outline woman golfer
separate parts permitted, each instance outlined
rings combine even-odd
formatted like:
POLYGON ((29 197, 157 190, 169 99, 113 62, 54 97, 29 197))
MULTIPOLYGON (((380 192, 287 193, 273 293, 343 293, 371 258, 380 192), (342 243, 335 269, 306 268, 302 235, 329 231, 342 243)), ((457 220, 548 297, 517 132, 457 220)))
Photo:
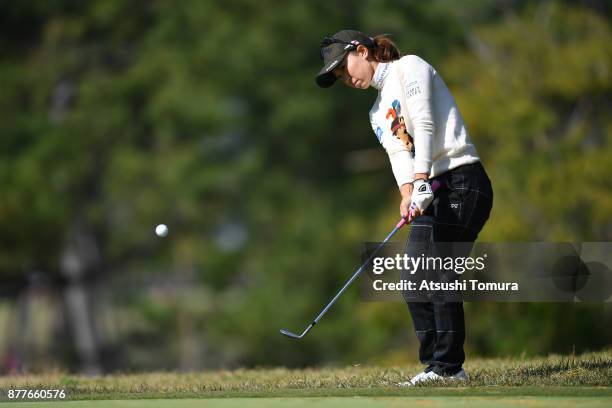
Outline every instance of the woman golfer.
MULTIPOLYGON (((409 222, 415 218, 407 244, 408 249, 412 240, 423 239, 424 234, 414 234, 415 228, 429 229, 428 239, 432 242, 474 242, 489 216, 492 207, 493 195, 491 184, 453 97, 437 71, 424 60, 414 55, 401 56, 394 43, 384 36, 371 37, 358 31, 344 30, 324 39, 321 45, 321 56, 325 65, 316 78, 317 84, 324 88, 329 87, 338 79, 353 88, 365 90, 371 86, 378 90, 378 95, 369 114, 373 131, 387 153, 401 195, 400 212, 409 222), (441 186, 433 193, 430 185, 436 179, 441 186), (430 222, 418 223, 427 218, 430 222)), ((403 385, 413 385, 419 382, 449 378, 461 380, 468 378, 462 367, 465 359, 464 349, 465 329, 463 306, 462 301, 412 301, 405 295, 420 345, 419 358, 426 368, 403 385)))

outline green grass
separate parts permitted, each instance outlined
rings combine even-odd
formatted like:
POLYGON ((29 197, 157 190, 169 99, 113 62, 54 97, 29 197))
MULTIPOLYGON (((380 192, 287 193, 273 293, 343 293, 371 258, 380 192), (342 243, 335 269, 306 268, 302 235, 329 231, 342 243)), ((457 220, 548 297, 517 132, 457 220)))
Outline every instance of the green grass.
MULTIPOLYGON (((431 397, 427 398, 415 397, 354 397, 350 398, 332 397, 326 398, 312 397, 310 398, 261 398, 249 399, 239 398, 217 399, 162 399, 110 401, 72 401, 61 404, 68 408, 107 408, 194 408, 198 407, 213 408, 271 408, 300 407, 315 408, 319 407, 334 408, 343 408, 348 406, 352 408, 407 407, 447 408, 457 406, 476 408, 507 408, 520 406, 525 407, 548 407, 552 406, 556 408, 575 407, 610 407, 610 399, 594 398, 539 397, 500 397, 496 398, 478 397, 431 397)), ((48 407, 58 407, 57 403, 26 402, 2 405, 7 406, 43 408, 48 407)))
MULTIPOLYGON (((466 404, 470 406, 514 406, 521 404, 532 406, 554 405, 558 408, 578 404, 582 406, 612 406, 612 350, 572 356, 553 355, 524 361, 512 359, 471 359, 464 365, 471 377, 468 382, 424 385, 407 389, 395 385, 418 372, 421 366, 386 368, 370 366, 292 370, 283 368, 226 370, 191 373, 157 373, 112 375, 93 378, 59 373, 21 376, 0 377, 0 400, 6 401, 7 389, 64 389, 71 401, 68 407, 97 406, 155 407, 160 406, 217 406, 221 407, 238 406, 242 408, 266 406, 284 406, 281 401, 291 401, 290 405, 339 406, 350 401, 351 406, 398 406, 407 401, 417 406, 424 401, 429 401, 429 406, 452 406, 466 404), (115 403, 108 400, 133 400, 119 402, 115 403)), ((36 402, 36 407, 51 406, 54 402, 36 402)), ((30 403, 20 402, 18 407, 27 407, 30 403)))

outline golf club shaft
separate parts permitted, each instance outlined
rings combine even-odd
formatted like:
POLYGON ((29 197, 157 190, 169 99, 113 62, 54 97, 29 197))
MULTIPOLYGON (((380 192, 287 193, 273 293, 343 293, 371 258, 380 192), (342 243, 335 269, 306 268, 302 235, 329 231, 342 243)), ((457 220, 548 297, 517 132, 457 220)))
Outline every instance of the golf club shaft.
MULTIPOLYGON (((281 333, 294 338, 301 338, 311 330, 333 305, 355 279, 362 273, 365 268, 381 249, 404 225, 408 223, 407 218, 402 218, 384 240, 372 253, 368 258, 346 283, 305 330, 300 336, 296 334, 283 329, 281 333)), ((440 185, 438 181, 434 181, 432 184, 432 191, 436 191, 440 185)))
POLYGON ((362 273, 365 268, 376 255, 380 250, 396 233, 407 221, 403 218, 396 226, 388 235, 384 240, 372 253, 368 258, 361 266, 345 284, 335 296, 320 313, 313 321, 312 325, 316 324, 325 314, 356 278, 362 273))

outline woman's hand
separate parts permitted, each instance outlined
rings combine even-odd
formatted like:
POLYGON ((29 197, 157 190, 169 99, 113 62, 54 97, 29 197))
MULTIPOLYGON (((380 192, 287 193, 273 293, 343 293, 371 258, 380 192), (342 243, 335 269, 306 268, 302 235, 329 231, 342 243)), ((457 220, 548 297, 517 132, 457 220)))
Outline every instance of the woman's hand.
POLYGON ((415 218, 423 214, 427 208, 434 198, 433 192, 430 184, 428 180, 416 179, 413 183, 413 193, 411 199, 411 203, 410 207, 411 215, 408 219, 408 222, 415 218))
MULTIPOLYGON (((414 184, 412 183, 406 183, 400 187, 401 200, 400 207, 400 213, 403 219, 404 218, 409 222, 416 218, 424 213, 427 207, 433 199, 433 193, 428 181, 424 183, 418 179, 414 182, 420 186, 424 185, 425 190, 420 192, 413 192, 414 184)), ((427 175, 420 173, 414 176, 427 180, 427 175)))
POLYGON ((407 221, 410 222, 414 219, 423 214, 419 208, 413 203, 411 206, 409 214, 407 221))
POLYGON ((402 198, 400 205, 400 213, 402 218, 406 218, 408 220, 412 199, 413 183, 405 183, 400 188, 400 193, 402 198))

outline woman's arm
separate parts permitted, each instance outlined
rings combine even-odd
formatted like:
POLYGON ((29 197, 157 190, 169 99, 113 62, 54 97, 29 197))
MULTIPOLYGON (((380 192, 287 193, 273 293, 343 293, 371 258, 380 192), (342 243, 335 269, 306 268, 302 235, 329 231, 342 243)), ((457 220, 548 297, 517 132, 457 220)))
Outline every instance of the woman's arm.
MULTIPOLYGON (((428 180, 432 164, 433 150, 435 131, 433 91, 433 76, 435 72, 429 64, 417 56, 409 56, 402 58, 400 67, 402 83, 404 90, 406 110, 413 125, 415 153, 413 168, 415 172, 413 178, 415 184, 423 184, 417 180, 428 180)), ((405 188, 405 193, 411 191, 410 203, 402 192, 402 203, 401 208, 402 216, 408 215, 409 221, 423 214, 432 197, 419 196, 415 198, 414 188, 405 188)))
POLYGON ((413 165, 413 158, 412 153, 405 144, 400 141, 393 135, 388 127, 383 124, 379 127, 374 118, 372 112, 370 112, 370 119, 373 130, 381 144, 387 153, 391 165, 392 171, 396 180, 398 187, 413 181, 414 172, 413 165))
POLYGON ((434 70, 429 64, 417 56, 412 55, 404 57, 400 61, 401 78, 405 97, 406 111, 413 125, 415 153, 414 164, 415 178, 427 178, 431 170, 435 129, 433 102, 433 80, 434 70))

